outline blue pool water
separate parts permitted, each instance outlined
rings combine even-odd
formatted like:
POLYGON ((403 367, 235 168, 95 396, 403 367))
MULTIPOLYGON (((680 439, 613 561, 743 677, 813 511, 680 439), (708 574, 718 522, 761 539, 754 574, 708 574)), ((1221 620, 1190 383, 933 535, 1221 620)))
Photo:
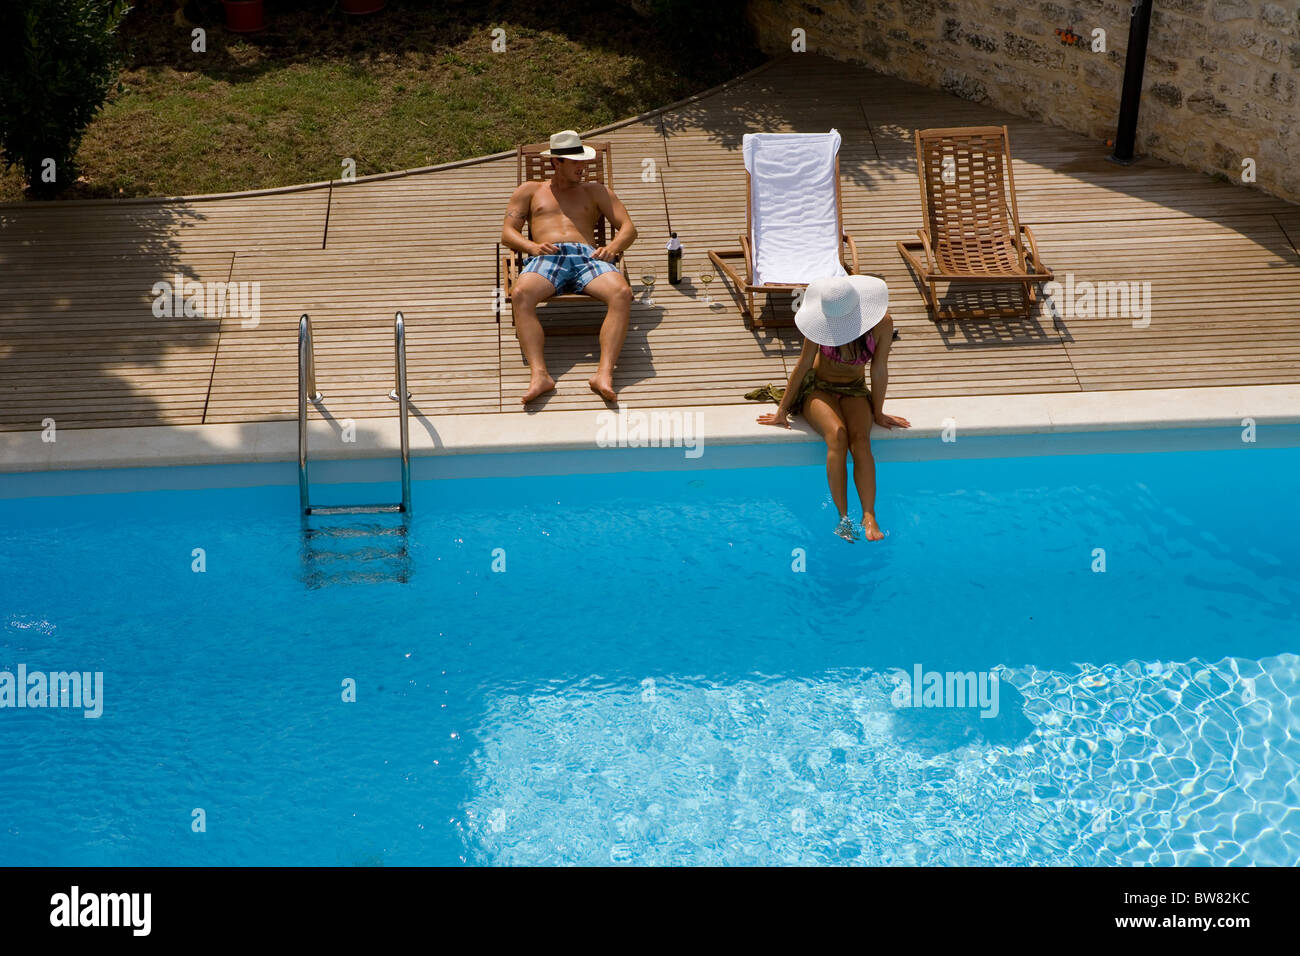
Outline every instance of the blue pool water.
MULTIPOLYGON (((0 500, 0 670, 104 672, 103 716, 91 720, 70 709, 0 709, 0 864, 971 864, 1300 864, 1300 529, 1296 499, 1300 448, 881 463, 881 544, 840 542, 820 466, 417 482, 409 533, 302 539, 293 486, 0 500), (997 673, 999 712, 903 706, 914 668, 997 673), (207 832, 192 832, 194 809, 204 810, 207 832), (347 678, 356 681, 356 703, 341 700, 347 678), (207 571, 191 570, 200 547, 207 571)), ((396 531, 395 520, 316 519, 313 526, 396 531)), ((331 499, 375 500, 374 487, 329 489, 331 499)))

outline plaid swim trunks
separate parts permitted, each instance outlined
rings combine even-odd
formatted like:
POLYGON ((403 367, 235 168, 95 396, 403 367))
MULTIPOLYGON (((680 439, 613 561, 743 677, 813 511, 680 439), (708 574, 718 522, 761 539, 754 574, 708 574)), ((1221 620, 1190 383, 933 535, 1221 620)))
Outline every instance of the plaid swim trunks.
POLYGON ((557 295, 581 292, 590 281, 603 274, 618 271, 617 267, 612 263, 593 258, 594 248, 588 244, 572 242, 554 243, 560 249, 558 254, 533 256, 527 260, 521 273, 536 273, 554 285, 557 295))

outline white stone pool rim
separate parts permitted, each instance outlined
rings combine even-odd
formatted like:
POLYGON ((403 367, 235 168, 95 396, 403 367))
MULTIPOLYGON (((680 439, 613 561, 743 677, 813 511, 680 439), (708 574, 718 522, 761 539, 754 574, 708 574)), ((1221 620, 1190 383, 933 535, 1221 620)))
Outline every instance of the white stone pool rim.
MULTIPOLYGON (((947 451, 958 452, 961 438, 1170 429, 1226 429, 1238 434, 1252 421, 1257 429, 1300 423, 1300 384, 898 399, 889 401, 889 412, 911 420, 910 430, 873 429, 874 442, 903 442, 908 447, 881 447, 888 457, 911 457, 912 442, 940 442, 946 428, 956 440, 947 451)), ((54 442, 44 441, 41 430, 0 433, 0 474, 75 470, 297 461, 297 421, 77 429, 56 429, 54 442)), ((598 439, 610 431, 611 413, 593 410, 422 416, 411 414, 410 433, 413 457, 571 451, 610 451, 598 439)), ((704 451, 721 446, 782 444, 821 441, 806 423, 796 418, 790 431, 757 424, 756 416, 774 406, 757 403, 749 405, 656 408, 624 405, 626 413, 657 413, 663 416, 688 416, 701 427, 704 451)), ((325 420, 314 410, 309 439, 311 461, 392 458, 400 445, 396 418, 355 420, 355 443, 340 441, 340 422, 325 420)))

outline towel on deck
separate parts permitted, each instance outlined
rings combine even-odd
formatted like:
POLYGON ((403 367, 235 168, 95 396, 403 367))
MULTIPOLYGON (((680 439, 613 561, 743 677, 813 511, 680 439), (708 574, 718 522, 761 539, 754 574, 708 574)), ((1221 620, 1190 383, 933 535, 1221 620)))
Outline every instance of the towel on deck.
MULTIPOLYGON (((817 377, 814 369, 809 369, 799 387, 795 398, 790 407, 790 414, 798 413, 809 394, 814 390, 821 390, 840 395, 866 398, 871 401, 871 393, 864 381, 851 383, 828 382, 817 377)), ((765 401, 779 404, 786 390, 784 386, 769 384, 745 393, 745 399, 753 401, 765 401)))
POLYGON ((750 284, 805 284, 819 278, 842 276, 846 274, 839 257, 841 240, 837 203, 836 159, 842 139, 834 128, 828 133, 809 134, 762 133, 743 136, 743 158, 751 179, 751 240, 754 258, 754 273, 750 284))

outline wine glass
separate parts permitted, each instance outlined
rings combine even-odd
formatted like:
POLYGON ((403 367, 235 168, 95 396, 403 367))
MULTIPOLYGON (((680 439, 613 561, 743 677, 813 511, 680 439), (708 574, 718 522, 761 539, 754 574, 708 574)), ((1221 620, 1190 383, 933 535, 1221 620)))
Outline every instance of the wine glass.
POLYGON ((703 301, 711 310, 715 305, 714 301, 709 293, 709 287, 712 281, 716 278, 711 261, 706 261, 701 268, 700 279, 704 287, 705 293, 703 301))
POLYGON ((644 288, 645 294, 643 302, 646 306, 654 306, 653 292, 653 288, 657 278, 656 272, 651 271, 643 273, 640 277, 644 288))

